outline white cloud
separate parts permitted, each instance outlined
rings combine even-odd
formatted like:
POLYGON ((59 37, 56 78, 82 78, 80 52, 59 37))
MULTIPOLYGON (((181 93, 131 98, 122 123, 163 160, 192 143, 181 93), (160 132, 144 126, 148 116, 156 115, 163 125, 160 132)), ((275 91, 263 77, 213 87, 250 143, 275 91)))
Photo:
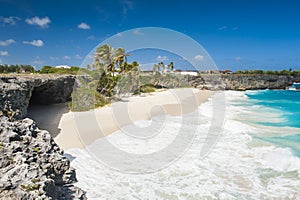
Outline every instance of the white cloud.
POLYGON ((4 23, 2 24, 16 25, 16 22, 19 20, 21 20, 21 18, 13 16, 9 16, 11 17, 0 17, 0 22, 4 23))
POLYGON ((2 63, 2 60, 0 58, 0 63, 2 63))
POLYGON ((197 61, 202 61, 204 58, 205 57, 201 55, 197 55, 193 58, 197 61))
POLYGON ((241 57, 235 57, 235 61, 240 61, 241 59, 241 57))
POLYGON ((38 47, 42 47, 44 44, 45 43, 41 40, 34 40, 32 41, 23 41, 23 44, 28 44, 38 47))
POLYGON ((117 33, 116 35, 117 37, 121 37, 122 35, 122 33, 117 33))
POLYGON ((87 24, 83 22, 81 23, 77 26, 77 28, 82 29, 91 29, 91 27, 87 24))
POLYGON ((39 26, 43 28, 47 28, 49 23, 52 21, 47 17, 41 18, 40 18, 36 16, 35 17, 26 19, 25 22, 29 24, 30 25, 35 25, 39 26))
POLYGON ((133 34, 138 35, 143 35, 143 34, 140 29, 135 29, 133 32, 133 34))
POLYGON ((0 51, 0 56, 8 56, 9 55, 8 51, 0 51))
POLYGON ((227 26, 221 26, 223 27, 219 27, 218 30, 226 30, 227 28, 227 26))
POLYGON ((1 41, 0 39, 0 46, 9 46, 11 44, 16 43, 16 41, 12 39, 7 39, 9 40, 1 41))
POLYGON ((69 60, 72 59, 68 56, 65 56, 61 58, 65 60, 69 60))
POLYGON ((160 56, 160 55, 155 59, 160 62, 167 61, 169 60, 167 56, 160 56))

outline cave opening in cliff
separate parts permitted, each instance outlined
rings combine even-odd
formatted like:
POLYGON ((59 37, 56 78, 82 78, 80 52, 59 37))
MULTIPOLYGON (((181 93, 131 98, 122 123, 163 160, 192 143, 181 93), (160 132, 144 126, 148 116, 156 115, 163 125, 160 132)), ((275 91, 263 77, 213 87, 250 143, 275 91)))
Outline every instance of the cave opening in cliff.
POLYGON ((41 94, 42 93, 38 90, 37 92, 37 89, 33 89, 33 91, 32 91, 29 103, 29 107, 33 105, 45 105, 50 104, 47 100, 47 98, 41 94))
POLYGON ((29 105, 47 105, 61 103, 71 101, 71 91, 67 91, 66 93, 66 88, 55 87, 51 87, 51 84, 46 84, 33 88, 31 95, 29 105))
POLYGON ((48 96, 50 95, 46 95, 42 90, 38 88, 34 88, 31 94, 31 97, 29 102, 29 106, 34 105, 47 105, 51 104, 51 97, 48 96))
POLYGON ((35 87, 31 93, 31 95, 28 106, 27 111, 27 117, 31 118, 35 120, 39 128, 47 130, 51 133, 52 137, 56 137, 60 132, 59 124, 61 118, 63 114, 69 112, 68 103, 71 99, 70 95, 63 96, 61 93, 62 89, 61 88, 49 89, 49 87, 43 86, 38 86, 40 87, 35 87))

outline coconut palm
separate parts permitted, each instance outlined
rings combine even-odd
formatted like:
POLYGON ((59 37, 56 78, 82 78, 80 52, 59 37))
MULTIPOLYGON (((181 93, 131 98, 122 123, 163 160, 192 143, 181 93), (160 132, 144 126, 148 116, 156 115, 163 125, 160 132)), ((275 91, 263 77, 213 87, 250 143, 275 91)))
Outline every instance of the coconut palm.
POLYGON ((93 62, 94 69, 98 70, 104 68, 104 72, 109 75, 114 72, 114 67, 113 58, 114 50, 110 45, 106 44, 103 45, 98 47, 94 55, 94 64, 93 62))
POLYGON ((119 74, 124 72, 125 70, 126 72, 127 65, 126 60, 127 62, 127 56, 130 54, 126 54, 124 49, 123 48, 119 48, 115 49, 109 45, 108 44, 104 44, 104 45, 98 47, 94 55, 94 65, 99 66, 104 69, 104 73, 102 73, 102 74, 99 81, 99 88, 98 88, 100 92, 109 96, 112 96, 112 92, 119 76, 115 77, 116 67, 119 68, 119 74))
POLYGON ((114 50, 110 45, 106 44, 105 44, 101 46, 100 46, 97 48, 94 56, 95 60, 101 60, 104 64, 108 64, 112 62, 113 58, 114 50))
POLYGON ((127 64, 127 56, 131 56, 128 54, 126 54, 124 49, 123 48, 119 48, 115 50, 114 51, 113 58, 114 64, 116 64, 119 68, 121 73, 124 72, 128 71, 128 69, 126 69, 128 65, 127 64))
POLYGON ((174 70, 174 64, 175 63, 171 62, 170 63, 168 66, 169 70, 172 71, 174 70))
POLYGON ((153 74, 155 74, 159 71, 159 67, 158 64, 154 64, 153 67, 153 74))
POLYGON ((162 72, 163 74, 165 70, 165 64, 162 62, 160 62, 159 65, 162 72))
POLYGON ((109 45, 107 44, 105 44, 97 48, 94 57, 94 62, 96 65, 100 62, 102 61, 104 65, 105 71, 107 73, 112 74, 110 73, 114 74, 116 65, 120 68, 121 71, 123 71, 124 64, 124 60, 126 63, 127 59, 127 56, 129 56, 129 54, 126 54, 124 49, 122 48, 115 49, 109 45))

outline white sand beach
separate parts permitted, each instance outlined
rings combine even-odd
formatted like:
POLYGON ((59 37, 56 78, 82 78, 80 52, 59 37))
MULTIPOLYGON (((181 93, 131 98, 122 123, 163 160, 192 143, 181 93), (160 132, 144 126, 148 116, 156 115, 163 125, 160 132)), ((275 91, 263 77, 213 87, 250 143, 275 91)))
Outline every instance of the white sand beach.
POLYGON ((43 113, 39 112, 39 108, 30 111, 30 117, 35 119, 40 127, 49 130, 55 130, 54 139, 55 141, 62 149, 67 150, 71 148, 84 148, 85 145, 90 144, 97 139, 110 134, 124 126, 139 120, 147 120, 154 116, 162 114, 179 115, 194 111, 201 103, 206 102, 211 95, 211 91, 206 91, 186 88, 184 89, 178 89, 162 91, 152 93, 144 94, 140 96, 132 96, 128 98, 123 98, 122 101, 113 103, 110 105, 90 111, 84 112, 66 112, 66 104, 55 106, 57 112, 49 112, 43 109, 43 113))

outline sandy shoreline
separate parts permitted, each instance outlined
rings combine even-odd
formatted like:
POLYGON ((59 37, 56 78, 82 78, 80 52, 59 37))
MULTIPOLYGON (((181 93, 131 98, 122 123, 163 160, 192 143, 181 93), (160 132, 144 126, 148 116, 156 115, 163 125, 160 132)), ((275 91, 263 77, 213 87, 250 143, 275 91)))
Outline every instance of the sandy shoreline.
POLYGON ((45 108, 39 107, 32 109, 29 116, 36 120, 39 126, 52 132, 55 141, 62 149, 67 150, 71 148, 83 148, 97 139, 110 134, 124 126, 139 120, 147 120, 154 116, 162 114, 179 115, 192 112, 202 103, 207 101, 211 95, 211 91, 206 91, 195 89, 177 89, 169 90, 147 94, 140 96, 134 96, 127 98, 123 98, 122 101, 113 103, 111 105, 85 112, 66 112, 66 105, 56 105, 49 107, 49 111, 52 109, 52 112, 44 111, 45 108), (46 114, 42 115, 41 109, 46 114))

